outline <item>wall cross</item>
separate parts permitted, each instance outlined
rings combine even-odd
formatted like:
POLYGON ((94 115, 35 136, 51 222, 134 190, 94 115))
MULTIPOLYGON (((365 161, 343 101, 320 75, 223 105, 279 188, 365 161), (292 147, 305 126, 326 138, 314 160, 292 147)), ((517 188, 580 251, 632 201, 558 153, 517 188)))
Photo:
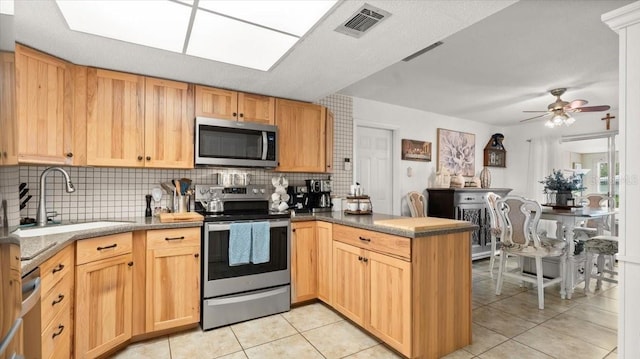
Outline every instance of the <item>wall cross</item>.
POLYGON ((606 122, 606 130, 610 130, 610 120, 617 118, 614 116, 610 116, 610 113, 607 113, 605 117, 600 120, 605 120, 606 122))

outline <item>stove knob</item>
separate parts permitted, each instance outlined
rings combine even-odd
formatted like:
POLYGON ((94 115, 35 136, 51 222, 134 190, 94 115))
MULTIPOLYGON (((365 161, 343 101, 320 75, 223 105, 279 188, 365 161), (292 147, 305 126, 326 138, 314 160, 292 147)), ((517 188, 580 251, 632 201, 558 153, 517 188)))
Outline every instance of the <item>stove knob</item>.
POLYGON ((260 193, 263 194, 265 194, 265 190, 263 187, 261 190, 260 188, 260 193))
POLYGON ((258 194, 259 190, 256 188, 255 187, 252 191, 254 194, 258 194))

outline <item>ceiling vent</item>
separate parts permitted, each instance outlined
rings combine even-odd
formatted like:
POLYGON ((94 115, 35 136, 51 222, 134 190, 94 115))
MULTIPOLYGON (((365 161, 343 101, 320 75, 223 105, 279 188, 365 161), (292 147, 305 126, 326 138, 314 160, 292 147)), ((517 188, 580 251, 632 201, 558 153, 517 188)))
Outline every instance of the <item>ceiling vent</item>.
POLYGON ((391 13, 365 3, 358 11, 347 20, 335 29, 335 31, 357 38, 359 38, 372 28, 391 15, 391 13))
POLYGON ((418 51, 415 53, 403 59, 402 61, 407 62, 412 60, 417 57, 418 57, 427 52, 430 51, 443 44, 443 42, 439 41, 435 43, 434 43, 423 49, 418 51))

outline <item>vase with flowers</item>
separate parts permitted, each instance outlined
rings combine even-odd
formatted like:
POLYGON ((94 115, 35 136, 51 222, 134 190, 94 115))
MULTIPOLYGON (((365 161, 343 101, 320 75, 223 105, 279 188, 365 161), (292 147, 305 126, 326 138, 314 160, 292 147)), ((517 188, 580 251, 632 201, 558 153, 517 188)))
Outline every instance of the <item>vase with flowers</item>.
POLYGON ((548 195, 548 202, 551 204, 555 204, 561 206, 567 206, 567 200, 572 198, 572 192, 577 191, 582 191, 586 189, 582 184, 580 177, 574 175, 565 177, 562 171, 553 169, 552 173, 539 182, 544 185, 544 193, 548 195))

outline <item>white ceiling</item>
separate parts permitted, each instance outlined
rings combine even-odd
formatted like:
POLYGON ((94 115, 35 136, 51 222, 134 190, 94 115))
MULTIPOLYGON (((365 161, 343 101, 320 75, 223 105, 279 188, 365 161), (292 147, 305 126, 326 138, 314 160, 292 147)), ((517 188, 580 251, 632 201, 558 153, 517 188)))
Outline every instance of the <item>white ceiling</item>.
MULTIPOLYGON (((370 4, 390 12, 391 16, 359 39, 340 34, 333 30, 364 4, 365 0, 342 0, 278 63, 268 72, 259 71, 72 31, 68 29, 53 0, 16 1, 15 8, 15 35, 17 41, 76 63, 300 100, 316 101, 332 93, 340 93, 497 125, 511 125, 526 117, 522 110, 543 110, 555 99, 545 91, 555 87, 568 87, 564 100, 580 98, 589 100, 589 105, 611 104, 614 116, 617 102, 618 36, 599 20, 601 14, 631 2, 615 0, 598 1, 540 0, 481 0, 456 1, 444 0, 366 0, 370 4), (437 41, 445 44, 409 62, 400 60, 437 41)), ((601 117, 602 113, 590 114, 576 114, 577 121, 591 115, 601 117)))

